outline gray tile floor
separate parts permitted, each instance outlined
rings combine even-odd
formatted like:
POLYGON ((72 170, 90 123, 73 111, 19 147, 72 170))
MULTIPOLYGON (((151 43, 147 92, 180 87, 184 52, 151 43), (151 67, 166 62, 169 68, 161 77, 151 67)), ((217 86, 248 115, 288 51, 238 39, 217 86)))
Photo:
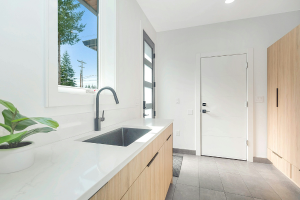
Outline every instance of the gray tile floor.
POLYGON ((203 157, 187 155, 183 155, 183 162, 179 178, 173 177, 173 184, 171 184, 167 195, 166 200, 300 200, 300 189, 271 164, 253 163, 242 161, 208 157, 203 157))

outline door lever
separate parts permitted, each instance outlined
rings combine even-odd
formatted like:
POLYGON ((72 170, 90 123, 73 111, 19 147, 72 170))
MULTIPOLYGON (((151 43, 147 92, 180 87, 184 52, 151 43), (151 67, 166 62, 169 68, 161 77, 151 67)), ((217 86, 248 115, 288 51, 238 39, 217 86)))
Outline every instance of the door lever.
POLYGON ((204 109, 203 111, 202 109, 202 113, 204 113, 211 112, 204 109))

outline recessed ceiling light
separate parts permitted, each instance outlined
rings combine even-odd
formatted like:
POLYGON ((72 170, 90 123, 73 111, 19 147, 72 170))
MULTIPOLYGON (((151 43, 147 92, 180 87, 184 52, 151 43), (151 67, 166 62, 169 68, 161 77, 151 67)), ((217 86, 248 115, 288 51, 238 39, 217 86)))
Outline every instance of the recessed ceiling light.
POLYGON ((229 4, 235 1, 233 0, 226 0, 225 3, 227 4, 229 4))

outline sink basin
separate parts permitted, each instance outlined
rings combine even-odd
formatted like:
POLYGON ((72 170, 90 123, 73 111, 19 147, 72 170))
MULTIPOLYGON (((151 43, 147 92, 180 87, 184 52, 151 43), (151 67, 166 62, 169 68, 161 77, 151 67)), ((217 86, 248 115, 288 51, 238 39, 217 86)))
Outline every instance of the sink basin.
POLYGON ((83 141, 84 142, 94 143, 111 145, 120 146, 124 146, 124 147, 128 146, 141 137, 147 133, 151 131, 151 129, 146 129, 128 128, 120 128, 106 133, 102 135, 91 138, 87 140, 83 141))

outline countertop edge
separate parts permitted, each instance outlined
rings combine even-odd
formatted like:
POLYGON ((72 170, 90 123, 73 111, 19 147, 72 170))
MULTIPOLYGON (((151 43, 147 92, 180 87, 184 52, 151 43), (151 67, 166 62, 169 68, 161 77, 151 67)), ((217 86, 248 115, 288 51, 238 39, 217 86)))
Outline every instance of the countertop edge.
POLYGON ((115 168, 108 174, 97 183, 89 189, 78 198, 78 200, 85 200, 89 199, 100 190, 103 186, 107 184, 109 180, 110 180, 122 169, 137 155, 155 139, 163 132, 172 124, 173 124, 173 119, 172 121, 167 123, 163 129, 157 134, 153 137, 146 143, 132 154, 123 162, 118 166, 115 168))

